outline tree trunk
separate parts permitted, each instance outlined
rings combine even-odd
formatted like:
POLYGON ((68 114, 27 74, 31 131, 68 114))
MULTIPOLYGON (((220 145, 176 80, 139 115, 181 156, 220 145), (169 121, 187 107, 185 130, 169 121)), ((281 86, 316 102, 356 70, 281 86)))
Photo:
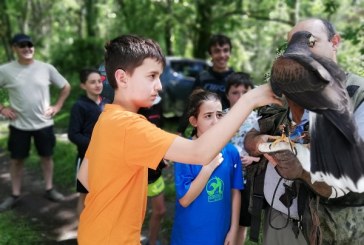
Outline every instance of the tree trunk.
POLYGON ((197 34, 194 47, 193 53, 194 57, 204 59, 206 58, 208 42, 211 35, 211 28, 212 10, 212 6, 211 2, 207 1, 196 1, 197 17, 196 30, 197 28, 197 34))

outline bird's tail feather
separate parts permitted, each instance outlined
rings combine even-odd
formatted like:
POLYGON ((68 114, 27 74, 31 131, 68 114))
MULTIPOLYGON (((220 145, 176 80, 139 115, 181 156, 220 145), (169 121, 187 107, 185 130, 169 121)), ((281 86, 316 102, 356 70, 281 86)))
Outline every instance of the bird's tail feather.
POLYGON ((324 128, 327 124, 331 124, 331 125, 336 127, 336 131, 337 131, 341 132, 342 136, 340 137, 344 137, 348 142, 346 143, 350 144, 357 143, 360 139, 357 127, 355 123, 353 114, 348 111, 343 112, 343 113, 338 116, 338 112, 336 111, 330 110, 326 110, 322 112, 324 116, 329 122, 325 122, 324 128))
MULTIPOLYGON (((364 177, 364 142, 355 135, 354 137, 357 141, 348 141, 348 138, 344 136, 343 132, 338 129, 337 125, 332 124, 325 116, 316 114, 316 119, 311 122, 311 173, 324 175, 333 181, 330 185, 349 189, 355 192, 364 192, 364 187, 362 181, 364 177), (344 183, 341 181, 345 179, 350 181, 344 183), (353 185, 348 183, 352 181, 353 185)), ((330 182, 327 178, 325 182, 330 182)), ((351 130, 354 131, 355 127, 351 130)))

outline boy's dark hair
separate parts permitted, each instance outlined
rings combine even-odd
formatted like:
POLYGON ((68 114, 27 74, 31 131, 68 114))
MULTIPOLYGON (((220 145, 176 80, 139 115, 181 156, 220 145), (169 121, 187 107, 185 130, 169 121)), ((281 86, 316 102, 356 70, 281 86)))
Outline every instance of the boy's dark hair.
POLYGON ((248 73, 240 72, 235 72, 231 74, 226 78, 225 94, 226 92, 226 95, 229 91, 231 87, 235 87, 237 86, 244 85, 247 90, 249 87, 253 89, 254 87, 254 85, 248 73))
POLYGON ((228 44, 230 48, 230 52, 232 49, 231 39, 226 36, 221 34, 215 34, 210 37, 208 45, 208 51, 210 55, 211 53, 211 49, 212 47, 217 45, 222 46, 226 44, 228 44))
POLYGON ((80 72, 79 76, 80 78, 80 83, 85 83, 87 81, 88 77, 91 73, 95 73, 100 74, 99 70, 94 68, 83 68, 80 72))
POLYGON ((122 35, 108 42, 105 46, 105 68, 109 84, 113 89, 117 89, 117 85, 114 74, 117 69, 121 69, 132 74, 136 67, 140 66, 146 58, 150 58, 154 59, 162 64, 164 69, 165 63, 165 58, 163 54, 159 45, 155 41, 137 36, 133 35, 122 35))

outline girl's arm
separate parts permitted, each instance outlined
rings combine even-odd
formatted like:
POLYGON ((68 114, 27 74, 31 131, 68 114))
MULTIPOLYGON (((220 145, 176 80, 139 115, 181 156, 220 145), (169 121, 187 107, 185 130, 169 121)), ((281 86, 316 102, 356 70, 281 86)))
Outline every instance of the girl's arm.
POLYGON ((237 240, 237 236, 239 225, 240 212, 241 202, 241 194, 240 190, 236 189, 232 189, 232 207, 231 222, 230 229, 226 237, 224 245, 233 245, 235 244, 237 240))
POLYGON ((205 166, 203 166, 201 170, 197 176, 191 183, 190 187, 186 194, 181 198, 179 200, 180 205, 184 207, 188 207, 200 194, 205 187, 211 175, 216 168, 220 165, 223 160, 221 156, 221 154, 219 154, 219 155, 215 157, 211 163, 205 166))
POLYGON ((243 95, 224 117, 215 125, 196 140, 188 140, 181 137, 177 137, 170 146, 165 155, 166 159, 178 162, 193 164, 208 164, 220 151, 228 142, 238 129, 243 122, 249 115, 254 108, 272 103, 281 104, 279 99, 276 98, 271 90, 270 86, 267 84, 254 89, 243 95))

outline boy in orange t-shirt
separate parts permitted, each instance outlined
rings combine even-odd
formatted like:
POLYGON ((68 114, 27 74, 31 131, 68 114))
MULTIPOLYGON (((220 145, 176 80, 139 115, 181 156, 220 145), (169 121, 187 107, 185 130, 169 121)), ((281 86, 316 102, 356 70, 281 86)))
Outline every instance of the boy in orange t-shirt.
POLYGON ((185 163, 206 165, 212 161, 221 161, 219 153, 252 110, 256 107, 271 103, 281 103, 274 96, 269 86, 264 85, 244 95, 220 122, 196 140, 192 141, 164 131, 147 121, 145 117, 137 114, 139 108, 151 106, 162 88, 160 80, 160 76, 165 65, 165 59, 158 44, 152 40, 130 35, 123 35, 112 40, 106 45, 105 58, 105 67, 109 83, 115 91, 113 104, 106 105, 94 128, 90 144, 78 175, 79 180, 89 191, 85 204, 85 208, 81 215, 78 233, 78 241, 80 245, 102 244, 107 245, 133 245, 140 244, 140 233, 145 213, 147 196, 147 175, 148 167, 155 169, 162 158, 185 163))

